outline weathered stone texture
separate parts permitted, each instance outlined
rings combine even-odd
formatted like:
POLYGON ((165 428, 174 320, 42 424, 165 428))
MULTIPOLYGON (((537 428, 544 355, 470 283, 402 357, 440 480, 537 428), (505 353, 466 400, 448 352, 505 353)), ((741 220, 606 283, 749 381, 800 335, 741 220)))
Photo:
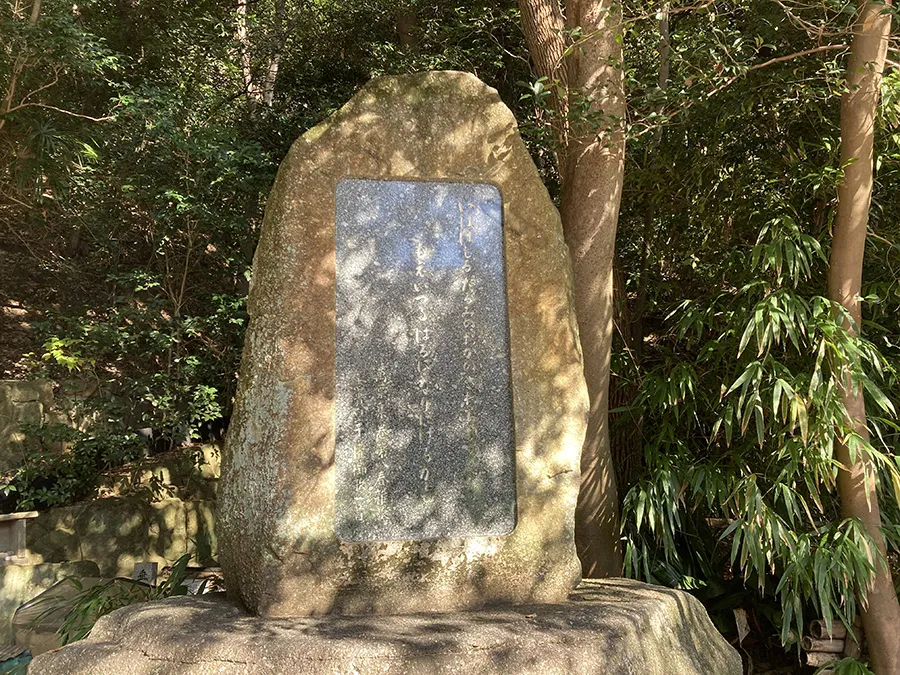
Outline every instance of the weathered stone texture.
POLYGON ((362 89, 342 110, 297 140, 281 167, 267 205, 249 298, 250 323, 246 338, 235 410, 223 455, 219 516, 220 558, 229 586, 252 612, 271 616, 462 609, 490 604, 562 601, 580 576, 572 532, 579 477, 579 453, 585 430, 587 400, 570 297, 570 269, 559 216, 520 137, 513 116, 495 92, 472 75, 450 71, 375 79, 362 89), (341 542, 334 531, 335 187, 346 177, 437 180, 494 184, 502 195, 514 409, 517 524, 511 535, 413 541, 341 542))
POLYGON ((0 640, 2 644, 14 644, 11 623, 16 609, 22 604, 30 600, 64 577, 71 576, 81 578, 99 576, 99 570, 96 564, 90 561, 81 561, 72 563, 52 564, 0 565, 0 640))
POLYGON ((622 579, 585 582, 568 602, 450 614, 431 613, 401 616, 266 619, 249 617, 239 608, 221 598, 181 598, 129 607, 100 619, 88 639, 35 659, 30 675, 164 675, 314 673, 401 673, 405 675, 517 673, 523 675, 601 674, 608 675, 741 675, 741 657, 713 627, 702 605, 687 593, 622 579))
POLYGON ((66 507, 59 507, 43 511, 29 523, 26 533, 28 557, 31 562, 95 561, 104 577, 122 576, 130 578, 135 562, 158 562, 162 565, 169 565, 186 553, 209 557, 216 555, 217 541, 215 531, 215 502, 170 499, 149 503, 141 499, 105 498, 66 507))
POLYGON ((0 473, 17 469, 21 464, 26 447, 26 439, 20 430, 20 424, 27 422, 43 423, 51 409, 53 404, 53 391, 51 383, 44 380, 26 381, 0 380, 0 473))

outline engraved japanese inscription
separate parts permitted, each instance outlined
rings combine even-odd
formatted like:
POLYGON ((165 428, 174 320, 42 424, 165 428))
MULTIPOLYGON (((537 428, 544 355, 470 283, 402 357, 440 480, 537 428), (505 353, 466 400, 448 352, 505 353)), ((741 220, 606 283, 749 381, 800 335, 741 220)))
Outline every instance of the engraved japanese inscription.
POLYGON ((516 524, 513 421, 501 199, 498 189, 489 184, 346 179, 338 183, 336 198, 336 263, 335 458, 336 470, 335 525, 339 538, 350 541, 426 539, 509 534, 516 524))

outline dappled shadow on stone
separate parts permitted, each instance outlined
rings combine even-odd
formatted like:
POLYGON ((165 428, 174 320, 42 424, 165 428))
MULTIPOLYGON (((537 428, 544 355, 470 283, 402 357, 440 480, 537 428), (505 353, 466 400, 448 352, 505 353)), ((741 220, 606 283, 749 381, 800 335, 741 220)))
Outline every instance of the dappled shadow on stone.
POLYGON ((380 672, 427 673, 442 672, 489 673, 660 673, 738 675, 741 671, 740 657, 714 629, 702 606, 688 594, 625 580, 584 583, 568 602, 456 613, 385 616, 264 619, 246 615, 242 609, 221 598, 183 598, 131 607, 102 619, 88 640, 39 658, 34 664, 33 675, 120 673, 124 675, 216 673, 281 673, 380 672))
POLYGON ((206 541, 214 549, 216 543, 213 523, 214 501, 185 501, 175 498, 151 502, 139 497, 131 498, 111 497, 43 511, 29 526, 27 537, 28 553, 35 561, 56 562, 83 560, 95 560, 103 577, 130 576, 135 564, 142 561, 156 561, 163 565, 170 564, 186 553, 195 554, 199 541, 206 541))
MULTIPOLYGON (((221 560, 230 587, 252 612, 273 616, 340 613, 392 613, 564 599, 579 577, 573 532, 579 456, 585 430, 587 400, 570 297, 571 275, 559 217, 516 130, 515 119, 492 89, 465 73, 428 73, 372 81, 337 114, 299 139, 282 165, 270 198, 255 264, 249 303, 250 316, 236 407, 223 456, 219 528, 221 560), (473 183, 496 186, 502 199, 515 443, 516 526, 511 534, 459 535, 421 541, 341 541, 335 530, 335 217, 337 184, 346 177, 473 183)), ((442 333, 460 331, 450 318, 435 318, 442 333)))
POLYGON ((10 565, 0 565, 0 644, 14 644, 14 639, 12 622, 17 608, 54 584, 66 576, 87 577, 95 577, 100 574, 97 565, 89 560, 69 563, 55 564, 45 563, 10 565))

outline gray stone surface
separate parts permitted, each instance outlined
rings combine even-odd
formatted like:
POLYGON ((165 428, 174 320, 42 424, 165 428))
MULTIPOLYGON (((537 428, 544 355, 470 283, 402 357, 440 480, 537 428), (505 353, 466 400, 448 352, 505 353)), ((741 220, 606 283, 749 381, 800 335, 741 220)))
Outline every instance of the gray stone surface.
POLYGON ((402 616, 265 619, 250 617, 223 599, 182 598, 130 607, 101 619, 87 640, 38 657, 31 666, 30 675, 219 675, 253 674, 395 673, 429 675, 440 673, 543 675, 565 674, 642 675, 741 675, 741 657, 715 629, 699 602, 685 593, 622 579, 584 583, 568 602, 451 614, 421 614, 402 616))
POLYGON ((363 180, 347 179, 336 185, 336 442, 336 531, 343 540, 431 539, 455 536, 507 535, 515 527, 514 441, 501 198, 495 185, 472 183, 363 180))
MULTIPOLYGON (((277 616, 455 611, 492 605, 563 601, 581 576, 574 544, 574 513, 580 477, 579 461, 588 405, 571 296, 571 268, 558 213, 518 133, 514 117, 495 92, 469 73, 430 72, 373 79, 339 111, 298 139, 283 162, 267 202, 248 300, 249 320, 233 416, 223 451, 218 507, 219 557, 229 589, 254 614, 277 616), (370 541, 342 540, 335 527, 337 470, 335 454, 336 352, 336 220, 338 185, 347 178, 487 184, 501 194, 515 442, 515 527, 511 533, 370 541)), ((372 239, 380 237, 383 221, 372 222, 372 239)), ((502 353, 503 345, 491 339, 488 354, 502 353)), ((498 260, 484 269, 499 271, 498 260)))
POLYGON ((97 576, 99 572, 97 564, 89 560, 69 563, 54 564, 0 565, 0 643, 13 644, 11 624, 16 609, 22 604, 33 598, 64 577, 71 576, 81 578, 97 576))

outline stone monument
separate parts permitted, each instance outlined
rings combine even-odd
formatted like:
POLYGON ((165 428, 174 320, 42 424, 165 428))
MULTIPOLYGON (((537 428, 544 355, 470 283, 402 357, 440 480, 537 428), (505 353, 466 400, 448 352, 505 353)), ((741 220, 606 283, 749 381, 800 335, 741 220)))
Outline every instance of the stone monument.
POLYGON ((559 216, 517 131, 515 120, 496 93, 470 74, 447 72, 374 79, 341 110, 298 140, 281 166, 267 206, 248 302, 250 317, 234 414, 224 449, 218 520, 221 562, 229 588, 251 612, 265 616, 453 611, 489 605, 563 601, 580 578, 572 533, 587 402, 570 293, 570 271, 559 216))
POLYGON ((248 327, 236 408, 224 451, 218 523, 220 559, 232 597, 183 597, 134 605, 100 618, 87 639, 40 656, 31 665, 33 675, 179 675, 266 673, 466 673, 470 675, 566 673, 740 675, 741 657, 717 632, 699 601, 685 593, 622 579, 578 582, 573 526, 587 404, 569 295, 569 265, 556 212, 516 131, 514 119, 495 93, 471 75, 444 72, 377 79, 362 89, 340 112, 299 139, 278 172, 255 260, 248 327))

